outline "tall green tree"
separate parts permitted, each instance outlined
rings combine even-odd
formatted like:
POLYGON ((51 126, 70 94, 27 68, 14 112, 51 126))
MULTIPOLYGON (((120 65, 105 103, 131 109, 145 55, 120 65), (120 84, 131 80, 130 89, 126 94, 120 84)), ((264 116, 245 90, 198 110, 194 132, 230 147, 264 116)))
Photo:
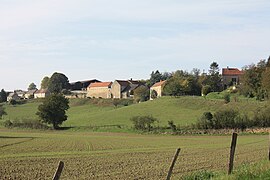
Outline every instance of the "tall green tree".
POLYGON ((42 79, 41 84, 41 89, 47 89, 48 87, 48 85, 50 78, 46 76, 42 79))
POLYGON ((61 93, 63 89, 68 89, 70 85, 69 82, 68 78, 63 74, 61 73, 57 73, 57 72, 53 74, 50 79, 48 85, 48 90, 52 93, 61 93))
POLYGON ((28 90, 33 90, 37 89, 36 85, 33 83, 31 83, 28 88, 28 90))
POLYGON ((149 82, 147 82, 147 85, 150 87, 154 85, 155 83, 165 80, 170 79, 168 78, 172 77, 172 74, 168 72, 160 73, 157 69, 156 71, 152 71, 151 75, 150 76, 149 82))
POLYGON ((0 93, 0 103, 8 101, 7 100, 7 94, 3 88, 0 93))
POLYGON ((157 70, 154 72, 153 70, 150 77, 150 86, 151 86, 158 82, 162 80, 162 74, 157 70))
POLYGON ((149 88, 145 86, 141 86, 137 88, 134 90, 134 99, 137 101, 143 102, 149 100, 150 94, 149 88))
POLYGON ((270 67, 267 67, 263 73, 262 74, 262 86, 264 90, 265 88, 268 98, 270 97, 270 67))
POLYGON ((68 119, 67 118, 66 112, 69 108, 69 100, 66 98, 61 94, 52 94, 52 95, 44 99, 43 104, 39 105, 37 114, 41 119, 44 122, 50 124, 52 124, 54 129, 58 129, 61 124, 68 119))
POLYGON ((209 85, 211 87, 211 91, 216 92, 217 92, 221 91, 222 87, 221 89, 221 76, 219 72, 219 66, 217 62, 213 62, 210 64, 209 73, 208 75, 207 75, 203 85, 209 85))
POLYGON ((244 68, 244 74, 242 78, 241 93, 246 96, 249 97, 255 97, 259 100, 265 99, 264 98, 265 94, 265 90, 262 85, 263 74, 266 69, 267 64, 265 60, 261 60, 256 64, 258 65, 253 64, 249 65, 244 68))
POLYGON ((167 81, 165 87, 164 85, 164 90, 163 90, 165 95, 170 96, 179 96, 183 95, 183 87, 181 85, 180 79, 176 77, 173 77, 168 80, 167 81))

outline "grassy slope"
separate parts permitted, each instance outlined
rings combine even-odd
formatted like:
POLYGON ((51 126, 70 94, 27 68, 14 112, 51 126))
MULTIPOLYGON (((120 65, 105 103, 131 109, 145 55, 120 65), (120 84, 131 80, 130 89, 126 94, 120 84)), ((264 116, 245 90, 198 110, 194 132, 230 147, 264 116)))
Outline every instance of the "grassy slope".
MULTIPOLYGON (((202 113, 206 111, 211 111, 213 112, 219 109, 230 108, 239 109, 241 112, 250 114, 260 107, 267 105, 263 102, 244 100, 240 100, 237 102, 232 102, 228 104, 224 104, 223 100, 205 99, 201 97, 182 97, 178 98, 170 97, 166 97, 155 100, 128 106, 125 107, 115 108, 111 106, 99 106, 86 102, 80 103, 80 101, 87 101, 85 100, 72 100, 70 105, 71 107, 68 113, 69 119, 62 125, 67 126, 76 126, 74 127, 84 126, 117 125, 126 125, 130 127, 131 123, 129 119, 133 116, 144 115, 152 115, 160 120, 159 121, 158 125, 165 126, 169 120, 173 120, 178 125, 188 125, 195 122, 202 113)), ((8 114, 4 119, 12 119, 10 120, 26 118, 38 118, 35 114, 37 110, 37 106, 41 103, 34 102, 21 105, 15 107, 7 105, 6 110, 8 114)))

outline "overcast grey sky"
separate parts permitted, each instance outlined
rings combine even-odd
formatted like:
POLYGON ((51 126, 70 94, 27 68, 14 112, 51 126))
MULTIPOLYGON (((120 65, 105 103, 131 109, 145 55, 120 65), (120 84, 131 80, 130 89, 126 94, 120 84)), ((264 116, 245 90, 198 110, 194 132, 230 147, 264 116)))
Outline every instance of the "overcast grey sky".
POLYGON ((32 81, 39 86, 42 78, 50 75, 54 72, 63 72, 69 77, 70 81, 82 80, 95 78, 104 81, 112 81, 116 79, 147 79, 152 70, 173 71, 180 69, 191 71, 193 67, 207 70, 212 61, 217 61, 221 67, 231 66, 240 68, 253 62, 267 58, 270 54, 269 47, 270 37, 270 0, 185 0, 62 0, 0 0, 0 87, 7 90, 20 89, 26 89, 32 81))

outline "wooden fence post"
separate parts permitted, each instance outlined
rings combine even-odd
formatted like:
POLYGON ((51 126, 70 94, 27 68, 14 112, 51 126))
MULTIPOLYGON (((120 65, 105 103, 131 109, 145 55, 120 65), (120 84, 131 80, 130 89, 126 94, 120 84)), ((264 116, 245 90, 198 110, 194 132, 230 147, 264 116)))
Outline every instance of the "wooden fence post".
POLYGON ((64 162, 60 161, 57 169, 54 175, 53 180, 59 180, 63 169, 64 167, 64 162))
POLYGON ((167 176, 166 180, 170 180, 174 166, 179 155, 181 149, 179 147, 176 151, 175 155, 172 162, 167 176))
POLYGON ((237 137, 237 133, 233 133, 232 138, 230 153, 229 166, 228 174, 230 175, 232 173, 234 160, 235 151, 236 147, 237 137))

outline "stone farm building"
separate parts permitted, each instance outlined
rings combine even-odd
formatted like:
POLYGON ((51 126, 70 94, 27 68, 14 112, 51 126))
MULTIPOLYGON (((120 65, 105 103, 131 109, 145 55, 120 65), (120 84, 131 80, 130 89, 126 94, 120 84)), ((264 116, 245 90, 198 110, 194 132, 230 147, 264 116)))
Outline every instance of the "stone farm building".
POLYGON ((37 90, 34 94, 34 98, 36 99, 40 98, 44 98, 50 95, 50 92, 46 89, 39 89, 41 90, 37 90))
POLYGON ((244 74, 243 71, 240 70, 236 68, 232 68, 226 67, 228 68, 223 68, 222 71, 222 77, 223 85, 224 89, 225 89, 230 86, 235 85, 236 85, 240 84, 241 76, 244 74))
POLYGON ((162 81, 155 83, 150 89, 150 97, 152 97, 152 93, 156 92, 157 98, 162 96, 163 94, 163 89, 165 85, 166 81, 162 81))
POLYGON ((13 93, 9 93, 9 95, 7 97, 7 101, 16 100, 16 101, 21 99, 19 95, 18 97, 18 94, 15 92, 11 92, 13 93))
POLYGON ((135 81, 131 79, 132 80, 116 80, 113 82, 102 82, 92 83, 88 86, 87 91, 87 97, 89 97, 94 98, 92 97, 99 98, 113 98, 120 99, 133 98, 134 94, 134 90, 141 86, 145 86, 143 84, 138 81, 135 81))
POLYGON ((92 83, 88 86, 87 91, 87 97, 96 98, 112 98, 111 88, 112 82, 94 82, 96 83, 92 83))
POLYGON ((138 81, 135 81, 131 79, 132 80, 115 80, 112 85, 111 88, 111 90, 113 98, 118 98, 120 99, 125 98, 123 99, 129 98, 133 98, 134 96, 134 90, 141 86, 145 86, 143 84, 138 81))
POLYGON ((34 97, 35 92, 36 94, 37 89, 31 89, 33 90, 29 90, 25 93, 24 98, 27 99, 33 99, 34 97))

